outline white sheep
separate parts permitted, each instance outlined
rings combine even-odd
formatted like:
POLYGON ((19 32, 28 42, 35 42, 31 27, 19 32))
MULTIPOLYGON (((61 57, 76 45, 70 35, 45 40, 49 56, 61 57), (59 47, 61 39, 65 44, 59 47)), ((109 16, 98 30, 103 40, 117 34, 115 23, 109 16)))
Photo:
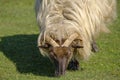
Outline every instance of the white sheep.
POLYGON ((47 56, 54 62, 56 68, 55 73, 58 76, 64 74, 69 63, 71 61, 73 66, 71 68, 75 70, 78 69, 79 64, 77 60, 80 59, 88 59, 92 52, 91 53, 91 49, 92 49, 96 50, 96 46, 95 41, 96 37, 98 36, 100 32, 109 32, 109 30, 106 26, 112 22, 116 17, 116 0, 36 0, 35 9, 37 21, 40 28, 40 34, 38 38, 38 45, 42 55, 47 56))

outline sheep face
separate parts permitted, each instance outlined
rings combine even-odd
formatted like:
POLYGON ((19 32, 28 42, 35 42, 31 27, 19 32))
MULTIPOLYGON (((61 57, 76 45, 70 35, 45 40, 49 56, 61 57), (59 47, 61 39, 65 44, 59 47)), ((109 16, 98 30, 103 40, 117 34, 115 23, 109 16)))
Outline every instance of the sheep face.
POLYGON ((64 75, 68 64, 70 59, 72 55, 72 50, 71 52, 70 47, 52 47, 50 50, 50 54, 49 52, 50 57, 54 63, 55 65, 55 76, 57 76, 64 75))
POLYGON ((65 40, 64 39, 60 41, 59 40, 55 40, 49 36, 46 36, 45 39, 46 43, 42 45, 39 46, 39 48, 46 49, 50 58, 53 62, 55 65, 55 75, 57 76, 64 75, 69 62, 71 59, 73 55, 74 50, 77 48, 83 48, 83 46, 77 44, 73 44, 73 43, 77 37, 79 35, 75 33, 71 35, 65 40))

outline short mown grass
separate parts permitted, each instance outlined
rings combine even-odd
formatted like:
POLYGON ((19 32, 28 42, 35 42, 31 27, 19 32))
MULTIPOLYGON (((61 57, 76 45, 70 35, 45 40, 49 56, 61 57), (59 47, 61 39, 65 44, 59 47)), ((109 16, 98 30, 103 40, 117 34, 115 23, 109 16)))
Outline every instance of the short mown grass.
POLYGON ((60 78, 53 77, 54 69, 53 65, 49 60, 49 59, 42 56, 41 56, 37 47, 37 38, 39 33, 39 29, 36 22, 34 11, 34 0, 0 0, 0 80, 120 80, 120 8, 120 0, 117 0, 118 13, 118 17, 116 21, 114 21, 112 25, 109 26, 111 33, 107 34, 101 34, 99 39, 97 41, 98 47, 99 45, 100 51, 97 53, 92 55, 90 59, 87 61, 81 61, 81 66, 83 70, 73 71, 69 71, 68 69, 66 75, 59 77, 60 78))

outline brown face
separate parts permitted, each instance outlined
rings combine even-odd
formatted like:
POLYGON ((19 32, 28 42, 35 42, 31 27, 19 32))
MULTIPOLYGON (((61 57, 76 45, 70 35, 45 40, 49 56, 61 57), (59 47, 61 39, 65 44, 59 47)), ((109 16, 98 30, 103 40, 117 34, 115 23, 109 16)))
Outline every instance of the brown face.
MULTIPOLYGON (((62 41, 52 39, 50 36, 45 36, 46 43, 43 45, 37 46, 40 48, 46 49, 47 50, 50 57, 54 63, 55 65, 55 75, 57 76, 64 75, 68 64, 70 59, 71 59, 71 58, 73 54, 73 52, 75 48, 83 48, 83 46, 82 46, 75 42, 78 42, 74 40, 79 36, 77 35, 79 34, 75 33, 68 37, 66 40, 60 40, 62 41)), ((39 45, 39 42, 38 43, 39 45)))
POLYGON ((71 52, 69 47, 54 47, 50 49, 50 57, 53 61, 55 65, 55 76, 57 76, 64 75, 69 61, 68 61, 72 53, 71 52))

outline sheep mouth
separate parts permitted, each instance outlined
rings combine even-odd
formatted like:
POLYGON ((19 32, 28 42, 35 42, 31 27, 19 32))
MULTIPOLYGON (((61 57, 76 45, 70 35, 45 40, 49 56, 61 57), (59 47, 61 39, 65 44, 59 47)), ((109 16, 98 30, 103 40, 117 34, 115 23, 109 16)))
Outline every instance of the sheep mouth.
POLYGON ((55 76, 58 76, 65 75, 67 64, 67 59, 66 58, 62 58, 57 61, 57 60, 54 61, 55 65, 55 76))

